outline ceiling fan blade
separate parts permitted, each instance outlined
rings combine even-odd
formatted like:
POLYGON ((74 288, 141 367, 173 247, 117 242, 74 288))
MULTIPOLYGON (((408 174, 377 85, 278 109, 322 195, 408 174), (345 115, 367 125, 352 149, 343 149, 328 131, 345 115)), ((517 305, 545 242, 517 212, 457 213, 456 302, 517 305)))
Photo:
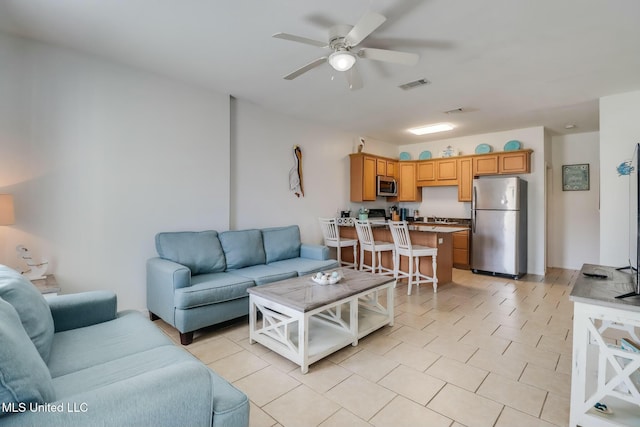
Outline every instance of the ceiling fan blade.
POLYGON ((326 56, 317 59, 306 65, 283 77, 287 80, 292 80, 296 78, 306 72, 326 62, 327 58, 326 56))
POLYGON ((352 47, 357 45, 386 21, 386 17, 377 13, 369 11, 363 16, 359 20, 345 37, 345 41, 348 46, 352 47))
POLYGON ((315 46, 320 47, 328 47, 328 43, 315 40, 300 36, 298 36, 286 33, 276 33, 271 37, 287 40, 301 43, 315 46))
POLYGON ((345 74, 350 90, 357 90, 362 88, 363 86, 362 80, 360 74, 357 69, 355 65, 345 72, 345 74))
POLYGON ((363 58, 380 61, 389 62, 412 66, 417 64, 419 59, 419 55, 412 53, 381 49, 371 48, 362 48, 357 55, 363 58))

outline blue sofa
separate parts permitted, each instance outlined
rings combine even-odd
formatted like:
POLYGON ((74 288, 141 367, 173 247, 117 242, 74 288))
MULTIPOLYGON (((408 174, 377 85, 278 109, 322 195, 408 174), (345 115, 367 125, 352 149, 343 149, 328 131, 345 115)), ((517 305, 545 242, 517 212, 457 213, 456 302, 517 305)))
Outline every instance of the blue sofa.
POLYGON ((156 235, 156 247, 159 257, 147 260, 147 305, 152 321, 160 317, 179 331, 182 345, 188 345, 193 341, 193 331, 247 315, 249 310, 247 288, 338 267, 337 261, 330 259, 327 246, 301 244, 299 226, 293 226, 219 232, 213 231, 191 232, 165 232, 156 235))
POLYGON ((174 343, 142 314, 132 311, 116 312, 116 296, 110 291, 97 291, 44 298, 33 284, 6 266, 0 266, 0 427, 23 426, 229 426, 247 427, 249 423, 249 402, 246 395, 213 372, 205 365, 174 343))

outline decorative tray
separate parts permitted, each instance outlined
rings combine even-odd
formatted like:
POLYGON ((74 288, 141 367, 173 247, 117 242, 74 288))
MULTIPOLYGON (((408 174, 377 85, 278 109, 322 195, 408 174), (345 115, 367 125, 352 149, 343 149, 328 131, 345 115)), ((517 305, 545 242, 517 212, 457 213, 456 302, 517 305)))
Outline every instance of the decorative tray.
POLYGON ((344 276, 341 270, 337 270, 332 272, 326 273, 328 272, 319 272, 311 276, 311 280, 316 283, 321 285, 325 285, 334 284, 338 283, 344 276))

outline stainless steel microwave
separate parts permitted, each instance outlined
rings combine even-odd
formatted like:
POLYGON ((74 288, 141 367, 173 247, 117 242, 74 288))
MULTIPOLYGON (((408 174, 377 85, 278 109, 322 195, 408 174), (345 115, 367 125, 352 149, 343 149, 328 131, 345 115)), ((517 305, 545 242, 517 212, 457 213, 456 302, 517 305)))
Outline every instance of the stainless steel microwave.
POLYGON ((390 177, 381 176, 377 176, 377 196, 383 196, 387 197, 392 196, 397 196, 397 183, 395 179, 390 177))

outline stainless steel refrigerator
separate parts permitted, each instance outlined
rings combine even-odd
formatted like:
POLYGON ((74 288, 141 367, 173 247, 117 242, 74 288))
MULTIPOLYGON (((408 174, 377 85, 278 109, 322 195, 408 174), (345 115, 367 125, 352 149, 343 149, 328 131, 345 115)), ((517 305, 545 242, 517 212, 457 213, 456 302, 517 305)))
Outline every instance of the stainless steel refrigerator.
POLYGON ((473 273, 484 273, 496 275, 504 275, 518 278, 527 273, 527 182, 517 177, 482 177, 473 179, 472 213, 471 217, 472 247, 471 265, 473 273))

